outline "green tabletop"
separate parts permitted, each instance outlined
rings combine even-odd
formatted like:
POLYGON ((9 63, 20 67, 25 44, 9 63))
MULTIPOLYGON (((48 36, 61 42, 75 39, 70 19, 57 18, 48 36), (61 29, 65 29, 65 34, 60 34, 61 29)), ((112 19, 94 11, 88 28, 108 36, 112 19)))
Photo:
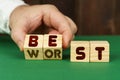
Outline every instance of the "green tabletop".
POLYGON ((67 49, 63 51, 63 60, 26 60, 25 61, 23 52, 20 52, 16 44, 12 41, 10 37, 8 36, 1 35, 0 38, 0 80, 119 80, 120 78, 120 36, 77 36, 76 35, 75 40, 105 40, 109 41, 110 45, 110 62, 108 63, 83 63, 79 62, 75 63, 76 62, 70 62, 70 49, 67 49))

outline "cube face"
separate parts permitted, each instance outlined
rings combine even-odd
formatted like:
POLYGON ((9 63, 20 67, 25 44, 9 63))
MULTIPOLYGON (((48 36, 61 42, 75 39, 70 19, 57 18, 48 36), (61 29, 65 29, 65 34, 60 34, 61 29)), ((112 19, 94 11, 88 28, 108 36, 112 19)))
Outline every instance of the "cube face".
POLYGON ((24 51, 25 55, 25 59, 30 60, 43 60, 43 53, 42 49, 36 48, 26 48, 24 51))
POLYGON ((25 59, 27 59, 31 60, 29 59, 33 60, 37 60, 38 59, 42 60, 43 58, 43 47, 42 49, 43 45, 43 35, 31 34, 30 35, 26 35, 24 45, 24 49, 25 59))
POLYGON ((90 62, 109 62, 109 42, 107 41, 90 41, 90 62))
POLYGON ((61 60, 62 58, 62 49, 60 48, 45 48, 44 51, 44 59, 52 59, 57 60, 55 59, 61 60))
POLYGON ((44 35, 44 59, 62 59, 62 35, 51 34, 49 35, 45 34, 47 35, 44 35))
POLYGON ((71 44, 71 51, 70 56, 71 62, 89 62, 89 41, 72 41, 71 44))
POLYGON ((58 35, 54 34, 45 34, 44 37, 44 48, 62 48, 62 35, 56 34, 58 35))
POLYGON ((42 48, 43 46, 43 35, 31 34, 30 35, 26 35, 25 37, 24 48, 42 48))

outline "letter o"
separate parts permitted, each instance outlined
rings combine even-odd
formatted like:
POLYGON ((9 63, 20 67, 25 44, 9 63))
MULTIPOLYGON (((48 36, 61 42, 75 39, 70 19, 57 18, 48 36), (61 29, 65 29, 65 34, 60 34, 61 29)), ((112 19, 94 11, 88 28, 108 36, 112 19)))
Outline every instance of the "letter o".
POLYGON ((45 51, 45 55, 47 58, 51 58, 53 55, 53 54, 52 50, 48 49, 46 50, 45 51), (48 55, 49 52, 50 55, 48 55))

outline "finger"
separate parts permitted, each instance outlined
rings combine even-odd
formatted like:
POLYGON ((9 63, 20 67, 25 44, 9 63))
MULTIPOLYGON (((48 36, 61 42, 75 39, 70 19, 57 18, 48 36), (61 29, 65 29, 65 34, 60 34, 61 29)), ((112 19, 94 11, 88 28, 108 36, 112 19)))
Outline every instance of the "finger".
POLYGON ((74 35, 77 31, 77 26, 76 25, 69 17, 65 16, 67 20, 70 25, 70 27, 74 35))
POLYGON ((45 12, 44 13, 43 21, 46 23, 44 24, 48 24, 46 25, 52 27, 61 34, 63 35, 63 48, 67 48, 69 44, 73 37, 73 33, 70 26, 71 26, 65 16, 56 9, 51 10, 53 11, 49 11, 49 10, 45 12))
POLYGON ((60 34, 58 31, 52 28, 50 28, 48 34, 60 34))

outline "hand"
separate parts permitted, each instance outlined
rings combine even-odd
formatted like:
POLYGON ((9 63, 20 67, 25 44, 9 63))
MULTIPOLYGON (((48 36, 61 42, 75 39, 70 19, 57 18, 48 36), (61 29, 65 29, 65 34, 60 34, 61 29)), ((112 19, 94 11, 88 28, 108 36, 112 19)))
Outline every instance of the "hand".
POLYGON ((67 48, 69 46, 70 42, 73 39, 75 32, 76 34, 77 28, 73 21, 69 18, 61 13, 55 6, 51 5, 37 5, 31 6, 27 5, 23 5, 18 7, 11 13, 10 20, 11 36, 12 38, 19 47, 22 52, 23 50, 23 48, 25 36, 27 33, 31 33, 37 28, 44 22, 45 25, 49 27, 47 28, 48 34, 59 34, 63 35, 63 48, 67 48))

